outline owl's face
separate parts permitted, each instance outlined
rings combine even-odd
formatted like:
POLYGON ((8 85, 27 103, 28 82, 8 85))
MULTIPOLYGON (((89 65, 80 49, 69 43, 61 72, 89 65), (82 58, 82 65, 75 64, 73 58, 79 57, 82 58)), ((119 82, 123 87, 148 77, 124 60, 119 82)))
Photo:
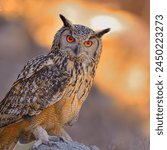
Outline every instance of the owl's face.
POLYGON ((94 60, 99 57, 99 56, 101 53, 101 49, 102 45, 101 40, 102 35, 110 31, 108 30, 110 29, 101 30, 103 31, 96 32, 89 28, 85 26, 81 25, 77 25, 73 24, 63 16, 61 14, 60 17, 62 20, 64 24, 64 25, 55 36, 55 44, 58 46, 61 53, 68 58, 72 60, 80 60, 84 62, 85 61, 90 61, 94 60))
POLYGON ((94 59, 94 57, 95 53, 100 52, 101 48, 101 41, 99 38, 92 36, 94 35, 94 31, 84 26, 80 25, 73 25, 73 29, 67 28, 62 32, 59 43, 60 48, 61 52, 69 57, 69 59, 75 60, 76 59, 82 59, 83 61, 86 60, 90 59, 94 59))

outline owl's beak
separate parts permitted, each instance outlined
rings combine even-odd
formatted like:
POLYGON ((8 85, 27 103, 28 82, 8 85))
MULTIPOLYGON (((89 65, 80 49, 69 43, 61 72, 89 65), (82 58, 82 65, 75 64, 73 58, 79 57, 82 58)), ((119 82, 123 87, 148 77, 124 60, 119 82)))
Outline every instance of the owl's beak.
POLYGON ((78 44, 74 47, 73 51, 76 56, 79 56, 81 51, 81 46, 82 45, 78 44))

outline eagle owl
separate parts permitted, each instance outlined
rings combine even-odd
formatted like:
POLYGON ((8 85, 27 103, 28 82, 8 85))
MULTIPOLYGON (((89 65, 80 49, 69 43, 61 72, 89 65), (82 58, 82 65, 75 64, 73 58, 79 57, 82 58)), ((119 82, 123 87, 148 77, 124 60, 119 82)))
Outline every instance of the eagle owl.
POLYGON ((91 88, 101 53, 102 44, 101 37, 110 30, 109 28, 96 32, 86 26, 73 24, 61 14, 60 17, 63 23, 63 27, 56 33, 53 42, 50 52, 46 55, 39 56, 29 61, 28 62, 21 72, 4 99, 0 103, 0 149, 13 149, 13 148, 18 140, 22 143, 26 143, 30 141, 34 138, 36 141, 36 146, 42 143, 48 144, 49 140, 53 138, 59 136, 69 139, 71 138, 63 129, 64 126, 73 124, 77 119, 79 111, 91 88))

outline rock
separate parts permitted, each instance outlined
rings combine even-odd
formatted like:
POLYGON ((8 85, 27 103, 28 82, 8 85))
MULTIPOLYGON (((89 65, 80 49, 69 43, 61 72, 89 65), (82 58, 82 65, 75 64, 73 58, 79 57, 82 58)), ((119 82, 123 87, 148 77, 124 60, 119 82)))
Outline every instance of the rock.
POLYGON ((35 148, 32 147, 30 150, 100 150, 98 147, 94 146, 89 146, 91 147, 86 146, 83 144, 79 143, 75 141, 72 141, 62 140, 61 139, 57 141, 51 141, 51 144, 49 145, 42 144, 35 148))

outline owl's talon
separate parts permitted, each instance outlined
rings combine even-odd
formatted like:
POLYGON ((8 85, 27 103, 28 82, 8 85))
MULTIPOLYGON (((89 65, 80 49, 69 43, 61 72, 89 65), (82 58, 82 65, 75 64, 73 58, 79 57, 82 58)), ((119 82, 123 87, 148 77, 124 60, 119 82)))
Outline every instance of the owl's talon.
POLYGON ((51 146, 56 145, 58 147, 55 143, 56 142, 50 141, 45 141, 37 140, 33 145, 33 149, 38 149, 36 148, 42 144, 49 145, 47 146, 53 147, 51 146))
POLYGON ((59 137, 60 142, 68 143, 68 139, 65 139, 67 138, 60 136, 62 137, 59 137))
POLYGON ((51 141, 55 141, 55 142, 59 141, 59 137, 55 136, 49 136, 49 140, 51 141))
POLYGON ((40 126, 38 126, 33 132, 34 135, 37 140, 34 144, 35 147, 37 147, 43 143, 44 144, 49 145, 49 136, 46 131, 47 130, 45 130, 40 126))
POLYGON ((49 136, 49 140, 55 142, 59 142, 57 141, 63 142, 67 142, 67 139, 66 138, 61 136, 62 137, 53 136, 49 136))
POLYGON ((64 141, 63 142, 67 141, 66 138, 62 137, 60 137, 60 141, 64 141))
POLYGON ((62 129, 60 138, 61 138, 62 141, 67 141, 65 142, 69 141, 72 141, 72 139, 68 133, 63 129, 62 129))
POLYGON ((41 140, 37 140, 33 145, 33 149, 36 149, 40 144, 41 146, 42 142, 41 140))

